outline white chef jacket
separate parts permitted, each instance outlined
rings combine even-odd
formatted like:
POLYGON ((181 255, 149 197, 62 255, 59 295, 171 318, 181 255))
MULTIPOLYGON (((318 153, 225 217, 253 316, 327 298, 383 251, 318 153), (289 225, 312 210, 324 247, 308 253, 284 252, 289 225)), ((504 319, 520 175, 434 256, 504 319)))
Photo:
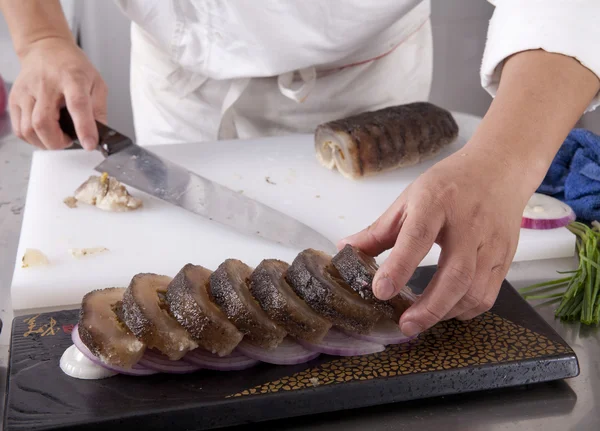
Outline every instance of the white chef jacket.
MULTIPOLYGON (((432 44, 429 0, 115 0, 121 9, 132 21, 131 93, 137 141, 144 145, 209 141, 293 133, 310 133, 320 123, 367 110, 428 99, 432 75, 432 44)), ((489 29, 481 70, 481 83, 490 94, 495 95, 504 59, 520 51, 539 48, 572 56, 600 76, 600 57, 591 41, 600 42, 600 30, 596 24, 600 15, 600 0, 490 0, 496 7, 489 29)), ((600 102, 599 95, 587 109, 594 109, 600 102)))

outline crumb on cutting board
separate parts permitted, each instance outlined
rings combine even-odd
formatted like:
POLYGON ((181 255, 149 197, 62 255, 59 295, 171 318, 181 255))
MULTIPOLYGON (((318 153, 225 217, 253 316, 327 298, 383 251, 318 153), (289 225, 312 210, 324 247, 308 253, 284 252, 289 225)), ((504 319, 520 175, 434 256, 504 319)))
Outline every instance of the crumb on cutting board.
POLYGON ((22 258, 22 268, 27 268, 37 266, 42 266, 47 265, 50 263, 48 259, 44 253, 37 249, 27 248, 22 258))
POLYGON ((66 198, 62 201, 70 208, 76 208, 77 206, 77 200, 75 197, 71 196, 70 196, 66 198))
POLYGON ((79 258, 90 255, 104 252, 109 251, 107 248, 103 247, 96 247, 94 248, 72 248, 68 250, 70 255, 75 258, 79 258))
POLYGON ((265 181, 270 184, 272 185, 276 185, 276 183, 271 180, 269 176, 267 176, 266 178, 265 176, 265 181))

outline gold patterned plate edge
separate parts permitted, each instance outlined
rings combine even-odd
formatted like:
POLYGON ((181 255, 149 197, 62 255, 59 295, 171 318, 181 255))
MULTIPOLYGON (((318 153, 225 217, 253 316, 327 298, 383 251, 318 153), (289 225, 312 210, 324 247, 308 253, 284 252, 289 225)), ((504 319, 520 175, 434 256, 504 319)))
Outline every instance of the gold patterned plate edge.
POLYGON ((229 398, 276 393, 283 391, 294 391, 324 385, 333 385, 350 382, 402 376, 412 374, 423 373, 519 361, 572 353, 572 349, 564 344, 553 341, 547 337, 516 324, 492 312, 487 312, 465 323, 454 319, 441 322, 416 338, 406 343, 388 346, 385 351, 370 355, 334 358, 330 361, 276 380, 264 383, 225 397, 229 398))

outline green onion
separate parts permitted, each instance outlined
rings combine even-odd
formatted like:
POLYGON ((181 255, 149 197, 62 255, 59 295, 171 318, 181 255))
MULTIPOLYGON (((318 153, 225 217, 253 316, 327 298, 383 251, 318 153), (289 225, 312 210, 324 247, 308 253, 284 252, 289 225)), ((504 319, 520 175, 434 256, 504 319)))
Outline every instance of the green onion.
POLYGON ((570 276, 528 286, 518 290, 525 299, 544 299, 561 300, 555 311, 555 316, 564 321, 579 321, 587 325, 600 325, 600 225, 599 221, 592 221, 591 227, 579 222, 571 222, 567 227, 576 237, 576 248, 579 259, 578 270, 557 272, 562 275, 570 274, 570 276), (561 292, 554 292, 560 288, 561 292))

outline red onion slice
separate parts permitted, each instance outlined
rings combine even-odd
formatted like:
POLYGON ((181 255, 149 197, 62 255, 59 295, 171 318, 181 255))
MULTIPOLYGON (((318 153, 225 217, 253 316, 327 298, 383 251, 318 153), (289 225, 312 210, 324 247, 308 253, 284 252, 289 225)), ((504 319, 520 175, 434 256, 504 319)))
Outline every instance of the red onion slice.
POLYGON ((108 364, 104 362, 90 351, 80 338, 78 330, 78 324, 76 324, 72 330, 71 336, 73 343, 82 354, 96 364, 112 371, 122 374, 136 376, 143 376, 157 374, 157 371, 145 367, 139 364, 136 364, 130 369, 108 364))
POLYGON ((0 116, 3 116, 6 112, 8 97, 8 92, 2 76, 0 76, 0 116))
POLYGON ((243 340, 238 346, 237 350, 246 356, 262 362, 279 365, 293 365, 307 362, 319 356, 319 352, 314 351, 303 347, 288 336, 273 350, 267 350, 253 345, 243 340))
POLYGON ((187 362, 206 369, 221 371, 227 371, 242 370, 250 368, 260 363, 260 361, 249 357, 241 353, 236 348, 229 356, 221 357, 206 350, 201 348, 197 348, 187 353, 182 359, 187 362))
POLYGON ((330 329, 327 334, 320 343, 312 343, 302 340, 298 340, 298 343, 311 350, 322 353, 337 356, 355 356, 366 355, 381 352, 385 350, 385 346, 382 344, 357 339, 335 329, 330 329))
POLYGON ((347 335, 356 339, 373 342, 379 344, 388 345, 405 343, 417 337, 414 336, 408 337, 401 332, 398 324, 389 319, 381 319, 369 334, 360 334, 345 332, 347 335))
POLYGON ((140 359, 139 364, 149 369, 171 374, 182 374, 194 372, 199 370, 203 367, 181 360, 176 360, 178 361, 171 360, 166 356, 160 353, 147 349, 144 354, 144 356, 140 359))
POLYGON ((542 230, 559 228, 564 227, 576 219, 576 215, 572 208, 556 198, 538 193, 534 193, 528 202, 523 212, 521 228, 542 230))

